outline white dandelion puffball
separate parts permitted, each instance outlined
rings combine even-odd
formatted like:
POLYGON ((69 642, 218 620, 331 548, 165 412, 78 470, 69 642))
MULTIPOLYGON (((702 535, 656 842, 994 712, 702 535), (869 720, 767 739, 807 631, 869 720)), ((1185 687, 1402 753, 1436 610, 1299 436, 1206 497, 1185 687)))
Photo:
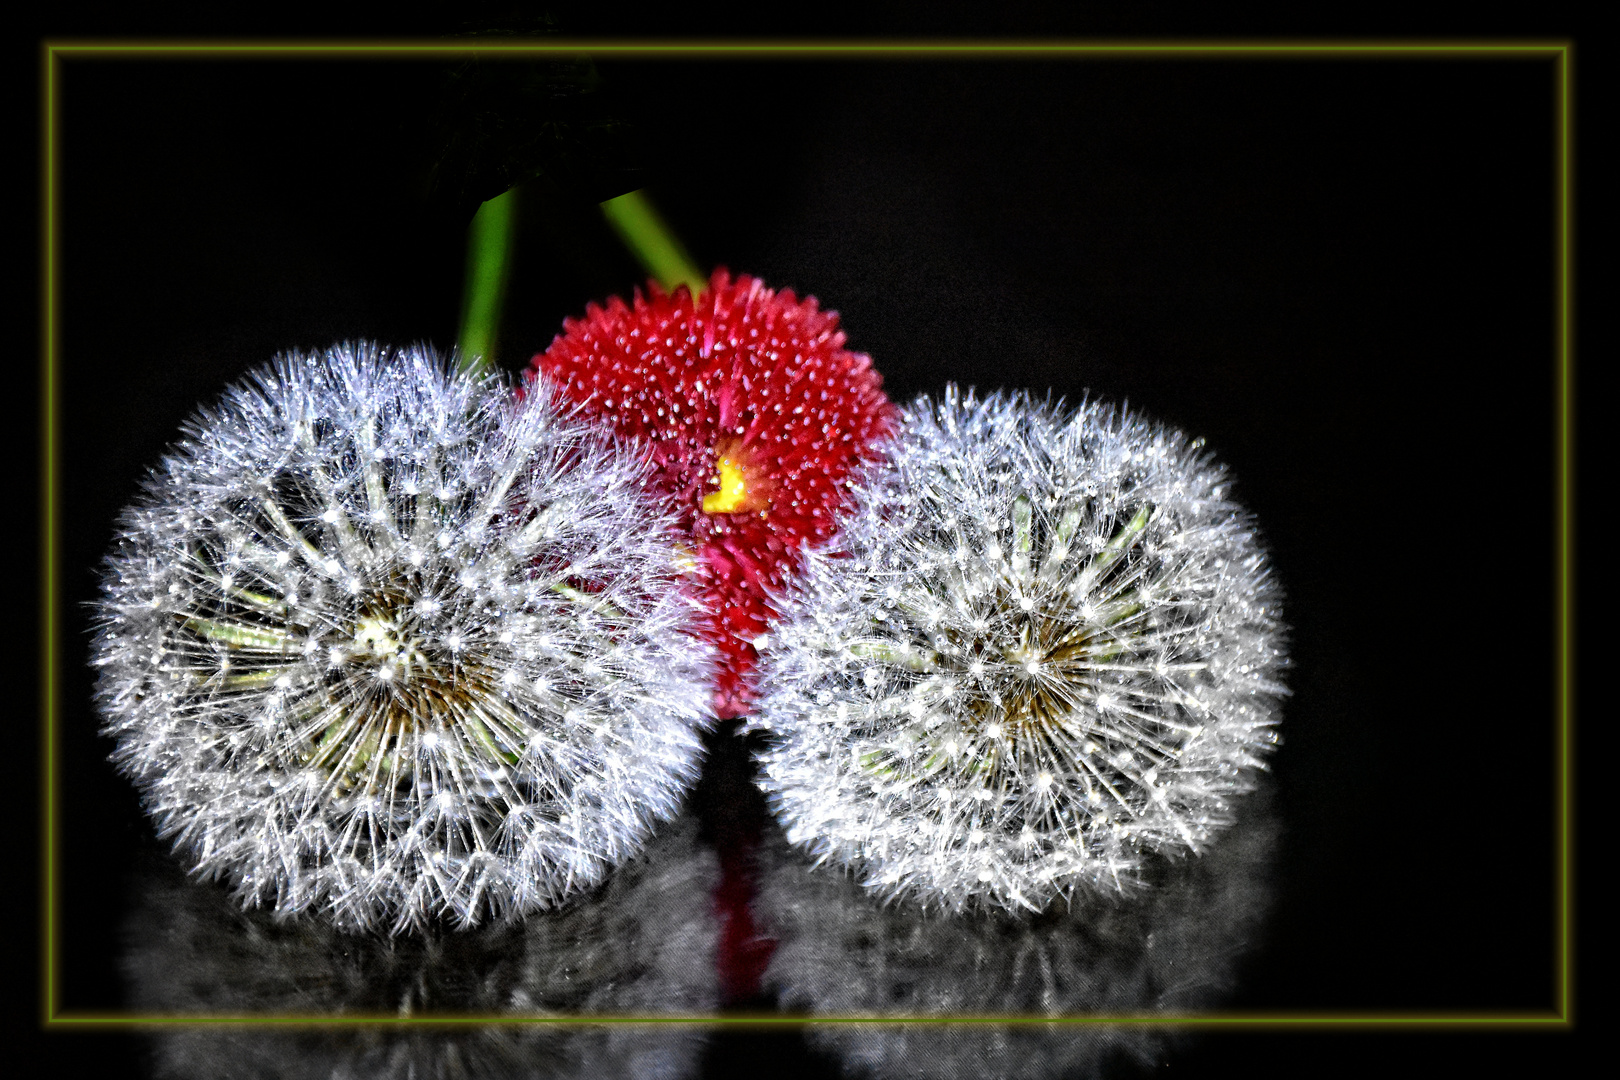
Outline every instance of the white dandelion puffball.
POLYGON ((161 835, 173 838, 202 876, 229 879, 244 904, 328 914, 341 928, 401 930, 448 917, 463 926, 546 907, 598 880, 673 814, 697 770, 709 672, 708 650, 689 631, 698 615, 679 587, 672 523, 643 490, 643 465, 536 383, 520 401, 500 378, 449 373, 430 352, 363 345, 279 358, 197 414, 123 516, 104 574, 93 652, 104 731, 117 739, 114 760, 136 783, 161 835))
POLYGON ((1043 911, 1057 897, 1123 893, 1138 883, 1144 855, 1200 852, 1231 819, 1231 799, 1248 790, 1275 738, 1285 648, 1276 587, 1250 517, 1230 499, 1228 474, 1184 434, 1092 401, 1071 414, 1023 395, 961 396, 953 387, 938 403, 922 397, 905 412, 900 436, 856 484, 857 505, 833 545, 808 557, 800 583, 781 599, 783 616, 770 641, 755 726, 774 733, 760 779, 790 839, 823 859, 855 867, 872 890, 955 911, 968 905, 1043 911))

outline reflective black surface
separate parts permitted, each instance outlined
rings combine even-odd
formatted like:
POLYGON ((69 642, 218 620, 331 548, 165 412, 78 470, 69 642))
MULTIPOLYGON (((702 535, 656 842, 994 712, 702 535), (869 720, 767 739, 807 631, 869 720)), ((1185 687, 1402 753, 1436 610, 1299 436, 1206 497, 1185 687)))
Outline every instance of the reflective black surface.
MULTIPOLYGON (((395 938, 339 933, 310 918, 280 921, 258 911, 242 912, 220 886, 186 879, 166 858, 149 859, 138 877, 137 906, 126 924, 122 962, 132 1010, 146 1016, 355 1018, 669 1016, 711 1016, 719 1005, 715 959, 716 923, 709 902, 719 871, 713 851, 697 842, 697 821, 688 816, 666 826, 642 855, 620 866, 607 882, 559 910, 534 915, 523 923, 395 938)), ((163 1077, 609 1077, 694 1075, 708 1032, 687 1025, 381 1025, 318 1027, 211 1024, 159 1028, 153 1036, 157 1075, 163 1077)))
MULTIPOLYGON (((598 63, 641 138, 649 188, 699 259, 794 287, 841 311, 852 345, 870 353, 901 401, 950 380, 1078 396, 1089 389, 1205 436, 1230 464, 1274 551, 1292 626, 1292 696, 1275 758, 1275 912, 1264 928, 1245 928, 1246 960, 1215 980, 1234 1009, 1398 1011, 1544 1010, 1552 1005, 1553 935, 1552 486, 1553 483, 1552 67, 1544 62, 598 63)), ((109 745, 95 734, 82 607, 113 518, 197 402, 279 350, 368 337, 449 345, 460 292, 463 224, 422 202, 419 124, 435 103, 430 65, 343 61, 68 63, 61 78, 60 1005, 107 1013, 132 1007, 119 947, 142 893, 126 884, 154 843, 131 790, 104 761, 109 745)), ((640 276, 591 207, 543 183, 527 192, 501 360, 513 369, 546 345, 566 314, 627 290, 640 276)), ((1245 1032, 1116 1055, 1110 1068, 1291 1075, 1315 1062, 1380 1066, 1403 1076, 1457 1061, 1458 1045, 1397 1037, 1245 1032)), ((888 1061, 881 1039, 822 1029, 730 1031, 680 1046, 695 1075, 834 1076, 845 1055, 888 1061)), ((121 1036, 50 1035, 64 1059, 100 1062, 105 1075, 142 1075, 180 1053, 121 1036)), ((303 1048, 299 1060, 393 1062, 394 1035, 222 1035, 234 1062, 258 1053, 236 1043, 272 1037, 303 1048)), ((744 745, 727 741, 715 760, 731 761, 724 784, 709 780, 702 845, 749 828, 744 745)), ((394 1009, 427 956, 360 970, 371 1007, 394 1009)), ((982 1036, 911 1045, 920 1075, 953 1075, 960 1048, 982 1036)), ((807 1008, 771 968, 750 1009, 807 1008)), ((508 1045, 504 1036, 462 1038, 423 1050, 429 1061, 508 1045)), ((1030 1064, 1041 1052, 983 1035, 994 1054, 1030 1064)), ((1505 1064, 1519 1043, 1466 1050, 1505 1064)), ((1061 1065, 1086 1075, 1089 1048, 1061 1065)), ((508 1000, 519 975, 491 975, 508 1000)), ((762 848, 761 881, 780 865, 762 848)))
MULTIPOLYGON (((1050 908, 1039 915, 972 912, 954 916, 877 902, 849 876, 829 867, 815 867, 776 833, 763 855, 758 905, 760 923, 778 943, 764 978, 785 1012, 810 1017, 930 1016, 1048 1018, 1093 1015, 1192 1015, 1217 1011, 1236 985, 1243 958, 1258 944, 1272 902, 1272 868, 1278 833, 1269 787, 1249 796, 1237 823, 1204 858, 1152 862, 1147 872, 1149 887, 1130 899, 1091 898, 1050 908)), ((951 1025, 947 1026, 816 1026, 806 1030, 808 1044, 836 1057, 850 1072, 877 1077, 900 1075, 909 1069, 926 1076, 1035 1078, 1098 1075, 1130 1063, 1149 1069, 1174 1048, 1173 1031, 1149 1026, 951 1025)))

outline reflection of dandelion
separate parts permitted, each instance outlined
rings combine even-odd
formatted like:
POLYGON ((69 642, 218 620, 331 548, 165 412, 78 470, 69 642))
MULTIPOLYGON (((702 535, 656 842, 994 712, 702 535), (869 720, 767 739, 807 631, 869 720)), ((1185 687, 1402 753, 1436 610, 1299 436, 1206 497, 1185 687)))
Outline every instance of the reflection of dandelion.
POLYGON ((814 298, 799 299, 790 291, 774 292, 746 274, 734 280, 722 269, 695 300, 683 286, 670 296, 655 287, 628 306, 616 298, 573 320, 533 365, 568 398, 646 448, 655 465, 652 484, 673 498, 682 525, 690 530, 711 621, 708 633, 721 652, 714 707, 720 716, 740 715, 749 698, 757 644, 771 615, 766 594, 785 585, 803 543, 819 543, 832 536, 846 501, 845 480, 850 469, 869 457, 892 424, 892 409, 866 356, 847 351, 835 313, 820 311, 814 298))
POLYGON ((447 374, 429 354, 361 348, 281 358, 198 415, 121 520, 119 541, 106 566, 94 660, 103 669, 98 699, 121 766, 138 784, 161 832, 189 851, 200 874, 229 877, 244 900, 287 911, 328 910, 342 926, 410 925, 443 914, 470 926, 482 917, 550 906, 637 848, 655 820, 671 816, 695 770, 707 672, 676 585, 670 526, 644 494, 642 467, 541 391, 514 406, 500 381, 447 374))
MULTIPOLYGON (((187 1016, 430 1017, 703 1016, 717 1006, 716 925, 708 905, 718 871, 713 853, 699 844, 695 818, 684 816, 661 828, 645 849, 618 866, 598 888, 551 912, 467 931, 388 940, 338 931, 326 924, 237 910, 219 887, 187 883, 161 858, 139 878, 137 908, 126 926, 123 963, 135 1007, 148 1014, 187 1016)), ((658 1077, 672 1080, 695 1073, 707 1032, 685 1024, 462 1024, 436 1025, 172 1025, 152 1033, 156 1076, 188 1078, 417 1078, 658 1077)))
POLYGON ((859 481, 860 502, 834 550, 807 556, 802 585, 789 592, 764 674, 757 726, 774 732, 775 746, 763 756, 764 782, 792 839, 828 858, 860 867, 871 888, 957 909, 972 901, 1036 910, 1081 889, 1123 892, 1135 881, 1144 851, 1200 851, 1230 819, 1230 799, 1248 789, 1274 737, 1283 653, 1276 591, 1249 517, 1229 499, 1227 474, 1181 434, 1092 402, 1070 416, 1023 397, 959 398, 953 390, 938 405, 924 399, 908 410, 891 456, 859 481))
MULTIPOLYGON (((1145 886, 1136 897, 1091 897, 1069 910, 1059 905, 1040 915, 1000 911, 944 916, 901 904, 887 904, 842 873, 811 867, 781 840, 767 847, 762 862, 758 918, 778 942, 764 980, 787 1012, 814 1017, 1018 1017, 1192 1015, 1218 1008, 1234 992, 1242 960, 1256 945, 1272 902, 1271 865, 1279 832, 1270 793, 1264 785, 1239 805, 1231 832, 1202 859, 1154 860, 1144 871, 1145 886)), ((987 1077, 1024 1080, 1113 1074, 1111 1058, 1158 1066, 1173 1037, 1169 1029, 1109 1024, 1025 1024, 861 1025, 810 1024, 805 1035, 813 1048, 835 1054, 849 1075, 976 1080, 987 1077)))

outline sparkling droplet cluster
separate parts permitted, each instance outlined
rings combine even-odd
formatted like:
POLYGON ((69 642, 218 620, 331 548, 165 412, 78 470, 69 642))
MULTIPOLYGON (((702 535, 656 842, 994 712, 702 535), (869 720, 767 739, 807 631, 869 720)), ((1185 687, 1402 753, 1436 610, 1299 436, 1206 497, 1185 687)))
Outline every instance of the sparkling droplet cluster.
POLYGON ((832 548, 807 555, 801 579, 781 600, 782 617, 763 662, 756 726, 774 733, 761 780, 792 840, 828 860, 855 866, 871 889, 955 911, 970 905, 1037 910, 1081 892, 1119 894, 1136 884, 1146 854, 1199 852, 1231 821, 1231 799, 1249 789, 1275 739, 1284 652, 1277 591, 1250 517, 1230 499, 1228 474, 1182 434, 1092 401, 1070 415, 1022 395, 960 396, 953 388, 937 403, 923 397, 907 411, 888 457, 857 479, 858 506, 832 548))
POLYGON ((797 564, 801 545, 822 543, 833 535, 847 501, 845 485, 850 468, 869 458, 893 426, 893 409, 867 356, 848 351, 835 313, 820 311, 814 298, 797 299, 792 291, 774 292, 746 274, 734 280, 722 269, 695 300, 683 286, 670 295, 653 286, 629 305, 617 298, 565 323, 565 331, 534 363, 535 370, 619 434, 647 446, 656 469, 652 483, 673 499, 682 526, 689 531, 711 621, 708 634, 722 654, 714 707, 719 716, 739 715, 747 706, 758 641, 773 615, 767 597, 784 586, 797 564))
POLYGON ((198 874, 230 880, 245 904, 327 912, 340 927, 401 929, 448 917, 464 925, 553 905, 640 847, 656 820, 671 817, 696 772, 710 675, 709 651, 695 635, 695 604, 680 591, 671 519, 645 493, 645 467, 542 387, 517 403, 501 380, 449 374, 430 353, 361 346, 279 358, 193 418, 125 515, 105 569, 94 652, 105 731, 118 740, 114 760, 138 785, 161 833, 189 853, 198 874))

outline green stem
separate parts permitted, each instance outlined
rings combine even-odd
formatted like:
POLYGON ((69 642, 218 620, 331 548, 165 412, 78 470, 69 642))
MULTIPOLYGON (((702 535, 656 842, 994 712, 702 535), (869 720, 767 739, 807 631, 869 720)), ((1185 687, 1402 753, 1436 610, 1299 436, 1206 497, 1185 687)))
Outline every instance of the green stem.
POLYGON ((458 340, 459 366, 462 371, 477 374, 492 370, 507 281, 510 273, 516 217, 515 212, 516 188, 481 204, 469 227, 463 307, 458 340))
POLYGON ((650 275, 665 289, 672 292, 680 285, 686 285, 693 296, 699 295, 707 282, 707 277, 702 273, 642 190, 636 190, 600 204, 603 214, 623 242, 650 275))

